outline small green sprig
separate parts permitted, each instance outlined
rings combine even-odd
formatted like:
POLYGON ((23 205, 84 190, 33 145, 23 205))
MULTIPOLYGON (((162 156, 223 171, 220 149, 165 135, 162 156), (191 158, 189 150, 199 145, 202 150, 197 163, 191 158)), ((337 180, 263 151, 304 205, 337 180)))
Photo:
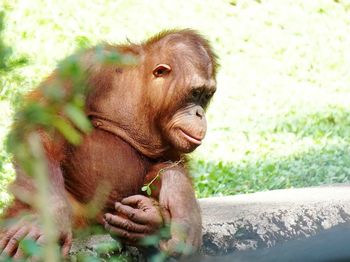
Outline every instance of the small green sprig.
POLYGON ((178 165, 184 161, 181 159, 175 162, 169 161, 168 161, 164 163, 169 163, 170 165, 163 168, 159 170, 157 174, 149 183, 145 184, 144 185, 141 189, 142 192, 146 192, 149 197, 152 193, 152 191, 151 186, 155 187, 156 186, 152 185, 156 179, 159 179, 161 174, 162 174, 167 170, 172 168, 178 165))

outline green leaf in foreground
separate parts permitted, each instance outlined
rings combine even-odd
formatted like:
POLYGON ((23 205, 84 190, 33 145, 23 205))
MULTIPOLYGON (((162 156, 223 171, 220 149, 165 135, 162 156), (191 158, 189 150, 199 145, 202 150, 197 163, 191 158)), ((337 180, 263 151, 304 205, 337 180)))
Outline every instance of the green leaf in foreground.
POLYGON ((37 242, 31 239, 25 239, 21 241, 19 245, 21 249, 26 255, 31 256, 35 256, 39 257, 40 256, 42 252, 42 248, 36 243, 37 242))
POLYGON ((75 145, 78 145, 81 141, 80 133, 75 129, 67 122, 61 118, 57 117, 53 122, 53 126, 71 143, 75 145))
POLYGON ((65 113, 68 117, 81 131, 86 132, 90 132, 92 128, 90 121, 87 118, 82 109, 79 108, 71 104, 67 104, 64 108, 64 111, 65 113))

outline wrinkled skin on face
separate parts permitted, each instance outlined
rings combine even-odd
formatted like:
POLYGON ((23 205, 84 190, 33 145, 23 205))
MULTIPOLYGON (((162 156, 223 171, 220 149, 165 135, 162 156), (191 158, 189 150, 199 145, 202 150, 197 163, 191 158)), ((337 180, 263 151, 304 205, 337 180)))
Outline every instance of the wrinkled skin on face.
POLYGON ((210 101, 216 90, 216 86, 214 66, 211 58, 207 51, 200 44, 193 42, 182 42, 178 43, 176 38, 166 40, 158 45, 166 45, 170 47, 160 56, 155 57, 149 61, 153 70, 153 77, 150 77, 149 82, 151 93, 150 97, 154 99, 154 93, 160 94, 165 98, 159 109, 160 115, 156 122, 160 123, 161 135, 167 139, 174 149, 182 153, 187 153, 191 152, 200 145, 205 136, 207 127, 205 111, 210 101))
MULTIPOLYGON (((163 32, 138 45, 134 44, 120 45, 106 45, 102 48, 105 53, 116 52, 137 57, 136 65, 124 66, 97 62, 93 49, 83 53, 81 57, 82 64, 88 75, 87 83, 91 86, 86 102, 86 113, 95 129, 84 137, 83 142, 78 146, 71 145, 61 139, 57 140, 57 135, 41 134, 48 163, 50 193, 52 197, 52 215, 59 221, 64 221, 64 227, 58 230, 63 252, 67 254, 72 242, 72 230, 96 223, 102 224, 110 234, 127 244, 139 245, 141 239, 157 232, 162 226, 170 226, 170 237, 162 240, 159 247, 169 255, 189 254, 199 249, 202 241, 200 210, 186 165, 186 154, 196 149, 203 142, 207 129, 205 111, 216 89, 216 58, 207 41, 193 30, 174 30, 163 32), (150 196, 146 196, 141 187, 150 183, 154 186, 150 196), (97 198, 98 207, 93 217, 89 209, 97 198), (179 246, 186 246, 185 250, 179 251, 179 246)), ((40 235, 38 243, 43 245, 40 228, 36 219, 23 224, 19 223, 7 228, 2 228, 0 252, 20 258, 18 233, 25 237, 40 235)), ((36 211, 31 205, 32 200, 15 193, 15 203, 5 211, 5 218, 13 218, 24 210, 33 217, 37 215, 36 211)), ((33 181, 19 183, 26 174, 18 167, 16 180, 14 184, 18 192, 26 192, 33 197, 36 191, 33 181)), ((33 91, 33 99, 45 103, 45 98, 40 89, 33 91)), ((40 86, 49 86, 56 81, 59 76, 55 72, 40 86)), ((72 88, 69 83, 63 87, 66 93, 72 88)))

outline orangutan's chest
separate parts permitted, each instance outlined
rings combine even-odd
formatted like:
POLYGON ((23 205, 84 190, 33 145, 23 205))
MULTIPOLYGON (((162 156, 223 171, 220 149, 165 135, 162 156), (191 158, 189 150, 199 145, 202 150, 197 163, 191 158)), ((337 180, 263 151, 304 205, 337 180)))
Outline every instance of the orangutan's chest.
POLYGON ((93 198, 102 198, 111 201, 117 201, 125 197, 139 193, 144 181, 145 176, 150 164, 150 163, 128 144, 119 138, 107 132, 96 129, 89 135, 85 139, 81 146, 69 148, 68 156, 62 165, 66 188, 72 194, 81 202, 88 202, 93 198))

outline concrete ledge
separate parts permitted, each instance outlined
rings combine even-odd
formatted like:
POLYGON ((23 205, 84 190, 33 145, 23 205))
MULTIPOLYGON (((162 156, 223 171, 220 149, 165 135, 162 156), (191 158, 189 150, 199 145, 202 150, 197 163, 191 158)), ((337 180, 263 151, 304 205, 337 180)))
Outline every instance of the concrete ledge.
POLYGON ((286 240, 296 239, 313 235, 321 231, 350 221, 350 185, 339 185, 335 186, 308 188, 279 190, 243 195, 215 198, 200 199, 202 209, 204 233, 203 238, 203 253, 213 255, 221 255, 230 253, 237 250, 244 250, 275 246, 277 242, 282 242, 286 240))
MULTIPOLYGON (((253 249, 265 247, 272 247, 279 243, 289 240, 307 237, 334 226, 350 222, 350 183, 330 186, 309 188, 278 190, 251 194, 200 199, 203 219, 203 240, 202 253, 208 255, 225 255, 235 251, 253 249)), ((98 254, 97 244, 103 241, 113 241, 109 236, 103 235, 101 236, 93 236, 83 241, 75 240, 72 250, 72 254, 82 251, 94 255, 98 254)), ((140 256, 134 249, 127 249, 134 256, 140 256)))

